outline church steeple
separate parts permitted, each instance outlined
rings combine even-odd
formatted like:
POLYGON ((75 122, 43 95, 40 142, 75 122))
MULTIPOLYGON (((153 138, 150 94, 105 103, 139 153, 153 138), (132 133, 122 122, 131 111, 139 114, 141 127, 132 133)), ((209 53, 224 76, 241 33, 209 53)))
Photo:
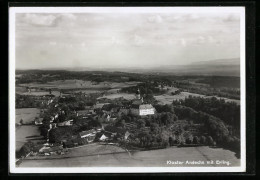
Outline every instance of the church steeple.
POLYGON ((136 99, 140 99, 141 97, 140 96, 140 92, 139 87, 136 92, 136 99))

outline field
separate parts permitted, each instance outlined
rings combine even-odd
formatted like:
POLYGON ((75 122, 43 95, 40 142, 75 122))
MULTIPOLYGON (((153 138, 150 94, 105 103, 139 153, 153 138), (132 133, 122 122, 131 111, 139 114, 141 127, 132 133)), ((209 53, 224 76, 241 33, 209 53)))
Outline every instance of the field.
POLYGON ((103 82, 97 83, 89 81, 78 80, 74 79, 76 80, 61 80, 53 81, 45 83, 39 84, 41 83, 35 83, 21 84, 19 85, 23 87, 42 88, 63 89, 105 89, 103 90, 110 89, 119 88, 133 86, 139 83, 140 82, 123 82, 119 83, 115 82, 103 82))
MULTIPOLYGON (((37 137, 41 134, 40 133, 37 126, 33 125, 23 125, 15 128, 16 144, 16 151, 20 149, 26 141, 27 142, 31 137, 33 138, 37 137)), ((30 122, 34 121, 35 117, 38 117, 40 113, 40 110, 36 108, 20 108, 22 109, 17 109, 15 110, 16 116, 15 122, 20 124, 20 120, 23 119, 23 123, 32 123, 30 122)))
POLYGON ((22 119, 24 123, 29 123, 33 121, 34 121, 35 117, 38 117, 40 113, 40 110, 36 108, 22 108, 18 109, 15 109, 15 114, 16 114, 15 118, 16 116, 15 121, 16 123, 20 123, 21 118, 22 119))
MULTIPOLYGON (((188 97, 191 96, 199 97, 210 98, 214 96, 207 96, 200 94, 185 92, 181 92, 180 94, 174 95, 170 95, 166 94, 162 95, 154 96, 157 101, 159 101, 159 104, 170 104, 174 101, 172 100, 178 100, 182 99, 183 100, 188 97)), ((235 102, 236 104, 240 104, 240 100, 231 99, 225 98, 215 97, 218 99, 223 99, 227 102, 235 102)))
POLYGON ((119 147, 115 147, 108 145, 95 145, 91 146, 86 146, 82 148, 75 149, 75 153, 79 155, 79 157, 66 158, 60 159, 31 160, 23 160, 19 167, 157 167, 174 166, 178 167, 185 166, 222 166, 227 167, 227 165, 223 164, 218 165, 214 163, 210 165, 205 164, 203 165, 168 165, 167 162, 168 160, 175 161, 201 161, 205 162, 211 160, 215 161, 218 160, 230 161, 230 166, 239 166, 240 160, 236 158, 233 152, 219 148, 199 147, 185 147, 179 148, 175 147, 164 149, 148 151, 141 151, 130 154, 126 152, 122 152, 122 149, 119 147))
POLYGON ((112 99, 123 97, 124 99, 131 100, 136 98, 134 94, 120 93, 116 93, 118 94, 112 94, 103 96, 97 99, 103 98, 112 99))
POLYGON ((32 140, 36 138, 36 139, 40 138, 40 134, 39 127, 34 125, 25 125, 17 127, 15 131, 15 135, 16 139, 15 138, 16 144, 16 151, 19 151, 22 146, 29 140, 32 140))

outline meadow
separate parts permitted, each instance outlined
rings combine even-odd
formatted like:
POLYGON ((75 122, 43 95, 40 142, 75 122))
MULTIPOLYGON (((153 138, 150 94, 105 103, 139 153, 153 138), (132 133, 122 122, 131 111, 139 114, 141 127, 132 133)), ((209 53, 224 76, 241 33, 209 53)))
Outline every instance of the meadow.
POLYGON ((227 165, 219 164, 219 165, 215 163, 210 165, 206 164, 202 165, 189 165, 185 164, 181 165, 168 165, 167 162, 168 160, 175 161, 203 161, 205 162, 211 160, 215 161, 220 160, 228 161, 231 163, 229 166, 240 166, 240 160, 236 158, 233 152, 220 148, 198 147, 181 147, 183 148, 174 147, 163 149, 147 151, 140 151, 129 154, 128 152, 122 152, 122 149, 119 147, 114 147, 110 145, 94 145, 92 146, 86 146, 82 148, 77 148, 75 153, 79 154, 79 157, 75 157, 59 159, 54 159, 34 160, 26 159, 21 163, 19 167, 167 167, 187 167, 202 166, 217 167, 215 166, 223 167, 227 167, 227 165))
POLYGON ((33 140, 41 138, 40 134, 39 127, 34 125, 25 125, 17 127, 15 131, 15 135, 16 151, 19 151, 22 146, 29 140, 33 140))
MULTIPOLYGON (((26 142, 32 138, 38 137, 40 134, 39 129, 37 126, 33 125, 21 125, 23 126, 18 126, 15 128, 16 146, 16 151, 18 151, 26 142)), ((15 112, 16 116, 15 121, 15 123, 20 123, 21 118, 25 124, 28 123, 32 123, 36 117, 38 117, 40 113, 40 110, 36 108, 22 108, 20 109, 16 109, 15 112)))
POLYGON ((18 108, 20 109, 15 109, 15 123, 20 123, 21 118, 23 121, 23 123, 29 123, 33 122, 35 118, 39 116, 40 112, 40 109, 36 108, 18 108))
MULTIPOLYGON (((213 96, 208 96, 200 94, 193 93, 187 92, 181 92, 180 94, 174 95, 165 94, 156 96, 153 97, 160 103, 158 104, 170 104, 174 101, 172 100, 185 100, 183 99, 190 97, 188 96, 199 97, 209 98, 213 97, 213 96)), ((227 102, 233 102, 239 105, 240 104, 240 100, 226 98, 222 97, 218 97, 214 96, 215 98, 216 97, 218 99, 223 99, 227 102)))

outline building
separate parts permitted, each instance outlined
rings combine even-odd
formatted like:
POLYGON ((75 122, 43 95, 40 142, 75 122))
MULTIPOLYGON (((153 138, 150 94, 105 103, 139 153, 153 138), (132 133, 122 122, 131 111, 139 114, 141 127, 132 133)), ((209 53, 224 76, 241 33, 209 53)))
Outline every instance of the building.
POLYGON ((118 118, 114 116, 111 116, 109 113, 106 118, 107 123, 108 122, 112 121, 112 122, 116 120, 118 118))
POLYGON ((150 115, 155 114, 155 108, 150 104, 143 104, 139 106, 139 115, 142 115, 140 116, 145 115, 150 115))
POLYGON ((126 139, 127 139, 130 134, 126 129, 122 128, 118 128, 114 126, 109 126, 109 125, 105 127, 105 132, 109 133, 113 136, 119 135, 117 136, 123 136, 125 140, 126 139))
POLYGON ((93 129, 87 131, 83 131, 79 133, 80 138, 88 139, 86 140, 89 142, 93 142, 95 138, 97 131, 93 129))
POLYGON ((108 138, 104 133, 99 139, 100 141, 104 141, 108 139, 108 138))
POLYGON ((65 121, 58 123, 57 122, 57 126, 72 126, 73 124, 73 120, 67 120, 69 121, 65 121))
POLYGON ((108 104, 110 103, 96 103, 98 104, 94 105, 94 109, 102 109, 104 105, 108 104))
POLYGON ((43 123, 42 124, 43 118, 36 118, 35 121, 35 125, 42 125, 43 123))
POLYGON ((142 104, 140 105, 132 105, 131 110, 130 108, 130 113, 135 115, 139 115, 141 116, 146 115, 150 115, 155 114, 155 108, 150 104, 142 104))

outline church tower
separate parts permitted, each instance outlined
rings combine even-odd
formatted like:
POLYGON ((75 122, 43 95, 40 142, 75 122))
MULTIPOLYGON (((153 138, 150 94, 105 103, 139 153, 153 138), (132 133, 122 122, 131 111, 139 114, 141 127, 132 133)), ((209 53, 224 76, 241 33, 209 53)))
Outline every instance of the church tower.
POLYGON ((136 99, 140 99, 141 97, 140 96, 140 92, 139 87, 136 92, 136 99))

